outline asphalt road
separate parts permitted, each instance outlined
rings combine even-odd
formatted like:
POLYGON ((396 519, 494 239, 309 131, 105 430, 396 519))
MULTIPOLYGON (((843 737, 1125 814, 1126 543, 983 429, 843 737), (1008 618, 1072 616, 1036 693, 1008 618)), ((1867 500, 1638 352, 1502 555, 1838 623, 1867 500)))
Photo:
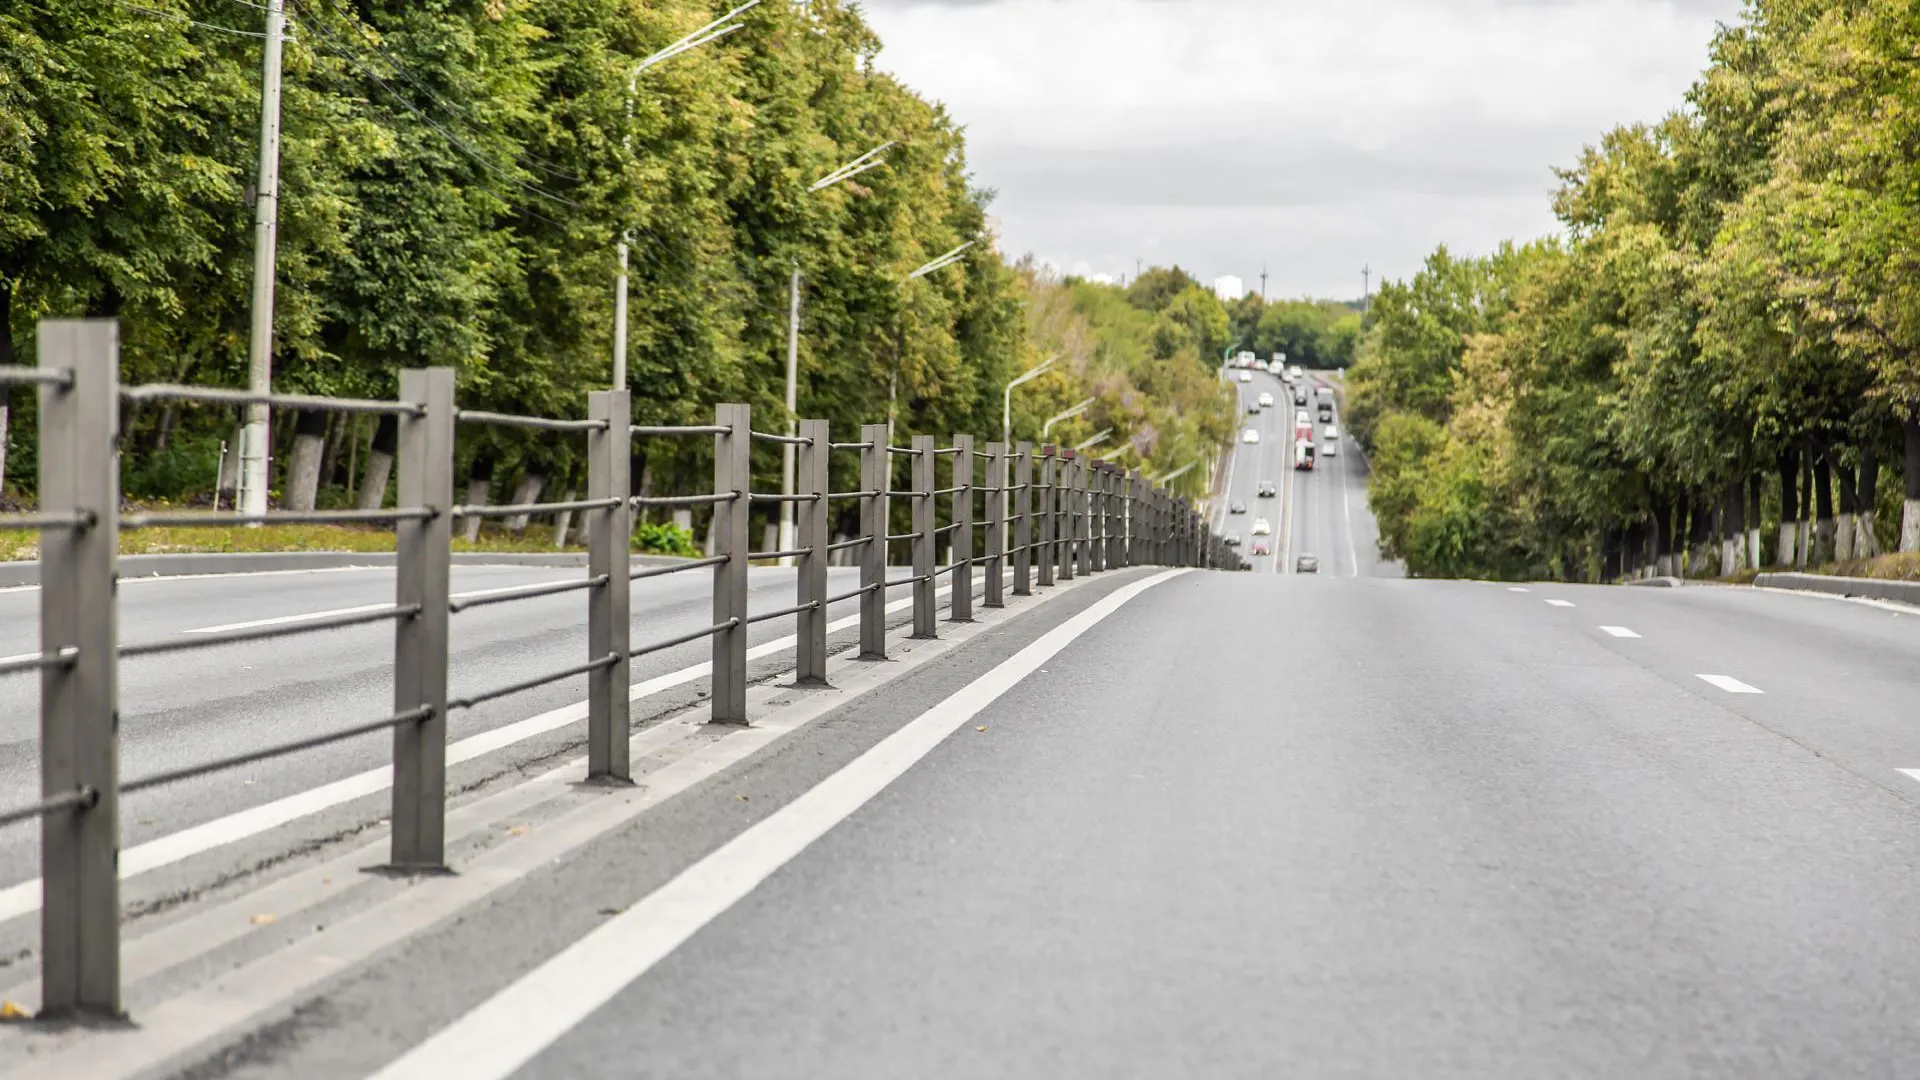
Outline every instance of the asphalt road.
POLYGON ((1873 1077, 1910 1075, 1919 1049, 1920 785, 1898 770, 1920 764, 1910 690, 1920 672, 1920 615, 1748 590, 1591 588, 1196 574, 1153 589, 1086 634, 515 1074, 519 1078, 805 1076, 864 1077, 1873 1077), (1733 692, 1701 675, 1735 679, 1764 693, 1733 692))
POLYGON ((1255 370, 1250 383, 1238 383, 1236 371, 1232 375, 1239 398, 1241 431, 1252 428, 1260 433, 1259 443, 1235 442, 1222 498, 1215 506, 1215 527, 1243 536, 1242 551, 1256 573, 1291 573, 1300 554, 1315 554, 1321 575, 1337 577, 1401 577, 1404 572, 1399 563, 1381 560, 1377 545, 1378 531, 1367 502, 1367 463, 1357 443, 1348 435, 1338 409, 1335 413, 1339 450, 1332 456, 1319 455, 1313 470, 1292 469, 1295 415, 1302 407, 1311 415, 1316 447, 1323 446, 1325 422, 1319 420, 1314 390, 1326 381, 1324 375, 1309 371, 1302 374, 1309 404, 1300 407, 1293 403, 1293 391, 1276 376, 1255 370), (1268 538, 1272 555, 1252 557, 1254 521, 1264 517, 1274 531, 1268 538), (1263 392, 1273 395, 1274 405, 1255 415, 1247 411, 1263 392), (1272 482, 1279 491, 1275 497, 1261 498, 1257 489, 1262 481, 1272 482), (1236 501, 1249 507, 1243 516, 1228 513, 1236 501))
MULTIPOLYGON (((393 630, 382 623, 124 660, 120 672, 122 777, 135 778, 375 720, 391 712, 393 630)), ((120 637, 127 644, 191 636, 195 631, 393 602, 391 568, 128 580, 120 586, 120 637)), ((128 796, 123 809, 123 846, 131 846, 391 762, 391 737, 380 733, 128 796)), ((586 659, 585 594, 576 592, 469 609, 452 617, 450 690, 454 697, 498 687, 581 663, 586 659)), ((26 803, 38 796, 38 685, 30 675, 0 679, 0 806, 26 803)), ((711 625, 711 570, 698 570, 634 583, 632 640, 635 646, 711 625)), ((453 713, 449 737, 456 740, 585 699, 584 676, 453 713)), ((453 592, 468 595, 584 576, 585 570, 518 567, 455 566, 453 592)), ((0 656, 37 650, 38 589, 0 590, 0 656)), ((0 830, 0 887, 38 875, 38 838, 30 827, 0 830)), ((793 603, 794 571, 770 568, 752 571, 749 611, 763 611, 793 603)), ((633 682, 700 664, 711 656, 704 639, 634 661, 633 682)), ((791 618, 751 626, 754 645, 792 633, 791 618)), ((830 570, 830 592, 847 592, 859 584, 856 568, 830 570)), ((833 606, 834 619, 856 613, 857 601, 833 606)))

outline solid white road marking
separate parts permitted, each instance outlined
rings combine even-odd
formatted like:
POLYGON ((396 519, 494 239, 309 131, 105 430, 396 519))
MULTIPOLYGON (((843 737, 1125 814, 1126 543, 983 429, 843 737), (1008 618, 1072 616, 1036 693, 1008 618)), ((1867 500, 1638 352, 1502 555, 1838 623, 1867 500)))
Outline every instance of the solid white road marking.
MULTIPOLYGON (((118 865, 121 880, 204 853, 391 787, 393 767, 389 764, 199 824, 122 850, 118 865)), ((587 704, 581 701, 451 743, 447 750, 448 765, 465 762, 510 745, 578 722, 587 716, 587 704)), ((36 877, 0 890, 0 922, 38 910, 42 905, 42 879, 36 877)), ((708 661, 633 685, 629 700, 637 700, 709 675, 712 662, 708 661)), ((749 648, 747 655, 751 661, 795 646, 795 636, 790 635, 749 648)), ((859 624, 858 614, 828 623, 830 634, 859 624)), ((911 598, 887 604, 889 613, 911 607, 911 598)), ((936 590, 936 597, 950 592, 950 586, 936 590)))
POLYGON ((1920 769, 1899 769, 1898 771, 1917 781, 1920 781, 1920 769))
POLYGON ((1641 638, 1639 634, 1626 627, 1602 625, 1600 629, 1604 632, 1616 638, 1641 638))
POLYGON ((1341 502, 1346 523, 1351 572, 1350 577, 1359 577, 1357 550, 1353 537, 1353 522, 1351 514, 1349 495, 1350 488, 1347 463, 1347 455, 1342 454, 1340 463, 1341 475, 1341 502))
POLYGON ((954 733, 1058 653, 1144 591, 1185 571, 1174 570, 1125 586, 1055 628, 919 716, 832 775, 376 1073, 371 1080, 504 1080, 523 1066, 890 785, 954 733))
POLYGON ((1761 694, 1765 692, 1730 676, 1714 674, 1697 674, 1698 678, 1727 692, 1739 694, 1761 694))
POLYGON ((1515 586, 1508 587, 1508 591, 1518 593, 1530 593, 1530 588, 1515 586))
POLYGON ((1547 599, 1546 603, 1552 606, 1563 608, 1572 608, 1576 606, 1571 602, 1559 599, 1547 599))

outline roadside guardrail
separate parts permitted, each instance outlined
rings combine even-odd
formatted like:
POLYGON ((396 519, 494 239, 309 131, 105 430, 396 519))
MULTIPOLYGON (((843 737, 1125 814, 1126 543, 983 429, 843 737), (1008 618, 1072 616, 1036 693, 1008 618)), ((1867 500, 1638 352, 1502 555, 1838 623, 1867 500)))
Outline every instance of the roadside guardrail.
POLYGON ((747 404, 719 404, 712 425, 632 425, 628 390, 589 392, 585 419, 548 418, 459 409, 452 368, 405 369, 394 400, 366 400, 164 384, 120 386, 115 320, 50 320, 40 323, 38 366, 0 368, 0 382, 39 388, 39 510, 0 517, 0 528, 40 531, 40 648, 37 654, 0 664, 0 675, 40 674, 41 799, 0 811, 0 826, 41 823, 41 1015, 120 1015, 119 799, 144 790, 385 731, 394 739, 389 867, 406 873, 444 869, 448 714, 581 675, 588 677, 587 781, 630 783, 630 663, 637 657, 707 638, 712 644, 711 721, 746 723, 748 625, 794 618, 796 682, 826 684, 828 606, 858 598, 860 657, 885 659, 886 590, 911 586, 913 636, 938 636, 937 579, 950 578, 948 619, 971 619, 976 568, 984 577, 984 604, 1003 606, 1008 577, 1015 596, 1080 575, 1139 565, 1233 568, 1240 562, 1192 505, 1131 471, 1051 445, 984 443, 959 433, 943 448, 931 434, 889 446, 889 424, 864 424, 856 441, 834 443, 826 420, 800 419, 794 436, 754 430, 747 404), (130 778, 120 777, 118 669, 120 659, 388 622, 394 624, 393 703, 390 713, 263 748, 130 778), (122 408, 158 401, 295 408, 392 416, 399 427, 397 507, 247 514, 197 511, 120 512, 118 447, 122 408), (376 610, 182 639, 122 643, 118 634, 117 549, 121 530, 285 522, 391 524, 396 534, 394 601, 376 610), (581 663, 512 684, 449 692, 449 621, 465 610, 571 592, 584 593, 589 647, 581 663), (585 515, 588 555, 584 578, 463 600, 451 599, 451 535, 454 519, 564 512, 585 515), (458 424, 513 426, 585 438, 589 473, 586 499, 468 507, 454 502, 454 432, 458 424), (630 585, 636 580, 711 569, 712 625, 691 633, 633 645, 630 585), (633 439, 713 439, 712 490, 673 496, 632 497, 629 471, 633 439), (711 507, 713 555, 668 565, 634 566, 630 553, 634 509, 711 507), (748 610, 749 563, 785 557, 798 559, 795 603, 769 611, 748 610), (796 503, 795 548, 754 553, 748 542, 753 504, 796 503), (798 460, 794 494, 755 490, 751 452, 754 441, 794 445, 798 460), (830 597, 826 569, 835 551, 857 552, 860 588, 830 597), (858 502, 860 535, 830 544, 831 505, 858 502), (858 454, 859 490, 829 490, 833 453, 858 454), (897 541, 910 545, 909 577, 889 581, 889 547, 897 541), (911 531, 888 534, 892 499, 911 503, 911 531), (907 488, 895 488, 896 463, 906 465, 907 488), (936 564, 943 536, 949 561, 936 564))

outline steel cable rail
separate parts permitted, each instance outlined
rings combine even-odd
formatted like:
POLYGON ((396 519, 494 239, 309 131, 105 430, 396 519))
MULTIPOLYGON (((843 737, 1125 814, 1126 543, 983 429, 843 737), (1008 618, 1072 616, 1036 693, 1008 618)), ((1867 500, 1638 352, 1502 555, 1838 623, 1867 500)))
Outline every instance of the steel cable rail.
MULTIPOLYGON (((754 431, 747 405, 717 405, 713 424, 634 425, 627 390, 591 391, 584 420, 458 408, 451 369, 403 370, 392 401, 167 384, 118 385, 117 333, 107 321, 52 321, 40 326, 37 367, 0 367, 0 384, 40 387, 39 461, 59 482, 42 485, 40 508, 0 517, 0 529, 41 533, 42 649, 0 662, 0 676, 36 671, 55 692, 41 695, 42 730, 105 753, 42 756, 41 799, 0 812, 0 826, 45 819, 50 842, 67 846, 43 882, 44 910, 71 911, 44 949, 43 971, 77 972, 82 950, 118 950, 119 914, 114 891, 86 868, 110 866, 119 837, 71 827, 81 814, 119 819, 119 797, 392 730, 391 864, 411 869, 443 866, 448 715, 578 677, 587 678, 587 778, 632 779, 627 753, 633 660, 707 639, 713 647, 710 712, 717 722, 745 723, 747 629, 793 616, 796 682, 825 682, 829 607, 857 601, 860 657, 886 658, 889 591, 910 588, 915 636, 936 636, 936 579, 950 577, 948 617, 963 620, 984 586, 989 607, 1001 604, 997 587, 1011 579, 1017 597, 1054 578, 1143 563, 1205 565, 1213 535, 1185 501, 1090 459, 1057 448, 991 443, 984 453, 964 434, 945 445, 916 434, 910 447, 889 445, 887 424, 862 424, 857 440, 834 442, 825 420, 798 419, 792 436, 754 431), (393 710, 384 717, 119 780, 116 665, 137 658, 369 626, 393 626, 393 710), (118 409, 161 400, 389 416, 397 426, 397 508, 242 512, 120 510, 113 447, 118 409), (396 543, 391 602, 279 622, 130 643, 117 641, 113 558, 121 531, 161 527, 214 528, 272 523, 389 525, 396 543), (450 618, 464 610, 583 593, 589 641, 582 662, 464 695, 449 695, 450 618), (587 497, 489 506, 455 501, 456 432, 463 424, 586 436, 587 497), (458 520, 586 513, 586 574, 460 597, 452 592, 451 534, 458 520), (632 582, 711 569, 715 617, 711 625, 633 646, 632 582), (711 437, 715 480, 709 492, 634 496, 629 483, 635 439, 711 437), (711 514, 710 555, 661 565, 632 565, 632 514, 651 510, 711 514), (765 613, 747 611, 749 562, 797 558, 795 601, 765 613), (753 490, 753 444, 792 446, 798 461, 792 493, 753 490), (796 506, 796 534, 777 551, 753 552, 747 540, 755 507, 796 506), (852 490, 832 491, 827 461, 834 451, 857 451, 861 473, 852 490), (859 586, 828 593, 828 556, 857 550, 859 586), (829 503, 858 502, 858 535, 832 541, 829 503), (910 540, 914 561, 908 577, 888 579, 887 546, 910 540), (913 459, 909 489, 896 490, 891 477, 895 454, 913 459), (891 532, 891 499, 910 504, 910 530, 891 532), (935 481, 941 458, 951 461, 951 485, 935 481), (979 459, 991 461, 987 484, 977 484, 979 459)), ((60 980, 47 1008, 119 1012, 118 983, 60 980)))

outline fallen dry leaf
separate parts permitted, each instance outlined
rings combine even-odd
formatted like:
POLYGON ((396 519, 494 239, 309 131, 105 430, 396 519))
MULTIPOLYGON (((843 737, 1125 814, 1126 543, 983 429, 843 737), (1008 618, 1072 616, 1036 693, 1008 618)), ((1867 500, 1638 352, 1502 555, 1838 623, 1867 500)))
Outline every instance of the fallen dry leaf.
POLYGON ((29 1019, 32 1015, 11 1001, 0 1003, 0 1020, 12 1020, 29 1019))
POLYGON ((976 726, 975 730, 978 732, 985 732, 988 730, 986 726, 976 726))
POLYGON ((271 924, 276 921, 276 916, 265 913, 253 915, 250 920, 253 925, 262 926, 271 924))
POLYGON ((521 836, 527 834, 530 830, 529 826, 523 824, 514 826, 506 830, 508 836, 521 836))

